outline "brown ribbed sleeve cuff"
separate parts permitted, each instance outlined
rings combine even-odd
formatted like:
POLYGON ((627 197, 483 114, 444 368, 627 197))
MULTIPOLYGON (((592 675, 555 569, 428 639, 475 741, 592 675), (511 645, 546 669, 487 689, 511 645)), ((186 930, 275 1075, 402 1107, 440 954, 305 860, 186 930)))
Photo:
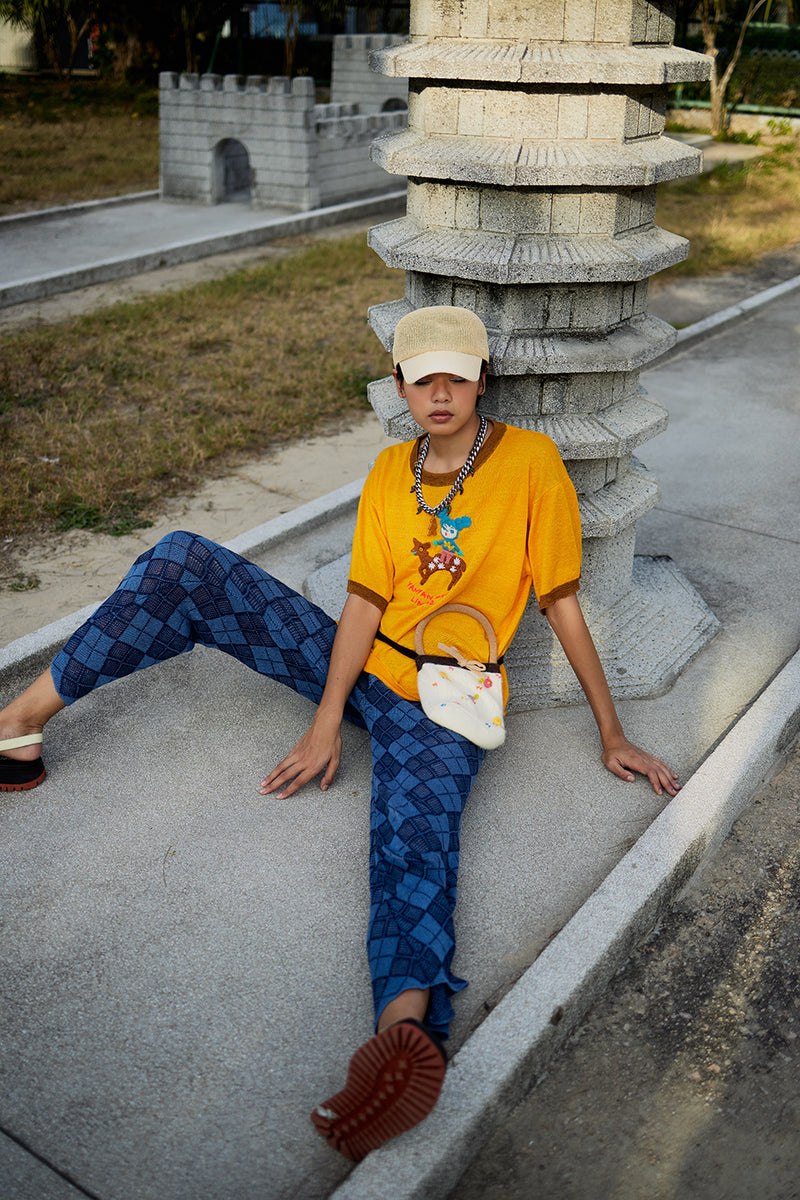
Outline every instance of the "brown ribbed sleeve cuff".
POLYGON ((347 592, 358 596, 367 601, 379 609, 382 615, 386 610, 389 602, 376 593, 356 582, 352 580, 348 580, 347 587, 347 592))
POLYGON ((561 585, 543 597, 539 598, 539 606, 540 612, 544 613, 546 609, 559 599, 577 592, 580 586, 580 580, 576 579, 565 584, 561 585))

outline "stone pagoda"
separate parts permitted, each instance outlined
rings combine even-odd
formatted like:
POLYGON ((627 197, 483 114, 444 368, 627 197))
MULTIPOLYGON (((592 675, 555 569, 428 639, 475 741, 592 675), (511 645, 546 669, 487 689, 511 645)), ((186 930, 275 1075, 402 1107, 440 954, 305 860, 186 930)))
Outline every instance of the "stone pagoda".
MULTIPOLYGON (((398 318, 413 308, 453 303, 476 311, 488 327, 492 362, 485 413, 516 425, 545 432, 555 440, 578 492, 585 538, 581 601, 616 697, 649 696, 664 690, 716 631, 717 621, 670 560, 634 557, 636 521, 659 500, 659 485, 635 457, 640 445, 666 428, 667 412, 647 399, 639 383, 640 370, 674 345, 674 329, 647 312, 648 276, 685 258, 688 242, 654 225, 657 183, 698 172, 700 153, 663 135, 668 85, 707 78, 707 59, 672 45, 674 24, 663 3, 634 0, 411 0, 410 40, 372 53, 373 69, 409 80, 408 127, 377 137, 371 156, 390 173, 408 176, 407 214, 370 230, 370 244, 389 266, 406 270, 405 297, 370 310, 371 325, 388 350, 398 318)), ((514 708, 570 703, 583 695, 533 598, 508 657, 514 708)), ((387 433, 404 439, 418 433, 388 377, 370 385, 370 400, 387 433)))

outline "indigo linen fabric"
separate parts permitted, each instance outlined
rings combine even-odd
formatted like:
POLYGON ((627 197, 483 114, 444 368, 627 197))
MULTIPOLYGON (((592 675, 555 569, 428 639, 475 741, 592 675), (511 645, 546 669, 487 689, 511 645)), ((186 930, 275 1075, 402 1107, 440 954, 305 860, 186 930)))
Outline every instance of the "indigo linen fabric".
MULTIPOLYGON (((432 988, 428 1023, 445 1036, 453 1013, 449 995, 467 985, 451 972, 461 813, 485 753, 462 736, 430 722, 418 703, 401 699, 376 677, 362 673, 350 695, 346 717, 370 732, 373 762, 370 851, 371 908, 367 943, 377 1021, 385 1005, 409 987, 432 988)), ((112 595, 70 639, 51 665, 54 684, 67 705, 99 686, 192 649, 195 642, 215 647, 317 703, 323 692, 336 625, 321 609, 244 558, 198 535, 176 531, 140 557, 112 595)))

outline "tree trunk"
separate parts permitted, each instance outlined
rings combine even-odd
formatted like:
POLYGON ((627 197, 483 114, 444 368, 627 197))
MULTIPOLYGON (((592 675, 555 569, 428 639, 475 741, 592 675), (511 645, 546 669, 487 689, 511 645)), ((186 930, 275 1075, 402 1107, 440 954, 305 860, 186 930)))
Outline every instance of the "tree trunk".
POLYGON ((286 16, 286 28, 284 50, 284 75, 291 78, 297 42, 299 19, 299 13, 294 4, 282 5, 282 9, 286 16))
POLYGON ((46 15, 42 14, 38 22, 38 34, 43 54, 48 64, 58 79, 62 80, 64 74, 61 59, 58 32, 47 19, 46 15))
POLYGON ((82 38, 87 34, 90 27, 96 20, 95 12, 90 12, 79 29, 72 13, 68 14, 67 21, 70 38, 70 52, 65 74, 66 84, 70 82, 77 54, 82 38))
POLYGON ((717 60, 715 56, 711 58, 710 95, 710 101, 711 105, 710 114, 711 134, 716 137, 721 136, 725 127, 725 85, 720 82, 717 70, 717 60))
POLYGON ((184 47, 187 73, 196 73, 198 62, 195 44, 195 36, 197 7, 184 3, 181 7, 181 23, 184 40, 184 47))
POLYGON ((703 0, 700 12, 700 16, 705 53, 712 59, 712 69, 710 83, 711 117, 711 131, 714 136, 720 136, 724 131, 726 122, 725 105, 725 97, 729 81, 741 54, 745 35, 748 27, 758 10, 764 7, 766 0, 750 0, 747 11, 741 25, 736 45, 721 77, 718 75, 716 38, 724 6, 720 0, 703 0))

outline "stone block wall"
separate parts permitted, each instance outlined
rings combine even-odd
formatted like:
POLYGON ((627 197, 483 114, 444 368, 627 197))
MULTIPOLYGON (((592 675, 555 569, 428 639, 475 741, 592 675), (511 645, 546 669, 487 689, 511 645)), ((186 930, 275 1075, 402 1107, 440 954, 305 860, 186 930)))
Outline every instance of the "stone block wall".
POLYGON ((331 93, 331 101, 335 103, 358 103, 361 113, 375 113, 385 111, 392 101, 403 106, 407 105, 408 89, 407 80, 387 77, 371 70, 369 58, 371 52, 381 50, 405 40, 401 35, 376 34, 372 35, 338 35, 334 38, 331 93))
POLYGON ((397 189, 397 181, 369 159, 370 143, 376 135, 402 127, 406 117, 402 111, 364 115, 356 104, 316 105, 313 79, 304 78, 179 75, 165 72, 160 75, 160 185, 162 198, 214 204, 231 197, 242 198, 248 192, 253 208, 281 207, 294 211, 305 211, 359 196, 397 189), (238 182, 230 187, 231 172, 238 182))
POLYGON ((662 0, 547 0, 532 6, 518 2, 500 4, 487 0, 472 0, 468 9, 462 4, 442 3, 438 0, 422 0, 411 6, 410 38, 450 38, 499 39, 509 42, 519 41, 522 26, 526 42, 569 42, 599 45, 613 43, 627 44, 670 43, 674 35, 674 18, 662 0))
POLYGON ((405 111, 363 114, 359 104, 332 104, 317 105, 315 109, 316 155, 316 178, 323 204, 337 203, 358 195, 371 194, 396 185, 396 181, 370 159, 370 148, 373 138, 383 131, 401 128, 405 122, 405 111))

